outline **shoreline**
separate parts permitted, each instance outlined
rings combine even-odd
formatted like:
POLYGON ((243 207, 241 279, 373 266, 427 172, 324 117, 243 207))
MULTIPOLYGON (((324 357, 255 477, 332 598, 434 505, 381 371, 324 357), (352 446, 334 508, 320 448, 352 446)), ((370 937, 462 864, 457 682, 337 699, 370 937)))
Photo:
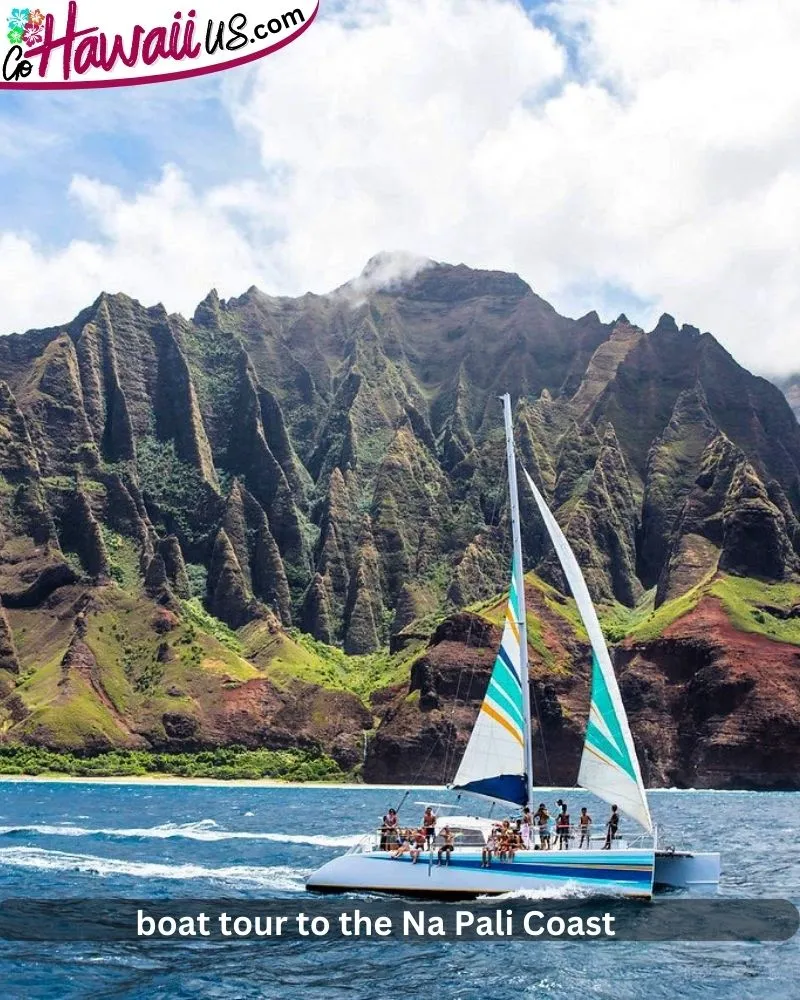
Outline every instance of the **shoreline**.
POLYGON ((65 774, 33 775, 20 775, 0 774, 0 783, 65 783, 84 784, 139 785, 203 787, 270 788, 304 788, 356 790, 360 789, 379 790, 398 790, 411 789, 443 792, 447 790, 445 786, 414 785, 416 786, 372 784, 347 782, 285 781, 273 778, 253 779, 190 778, 161 773, 155 773, 144 776, 73 776, 65 774))
MULTIPOLYGON (((144 776, 76 776, 55 773, 47 775, 20 775, 0 774, 0 786, 4 783, 33 784, 40 783, 134 786, 145 785, 160 787, 178 786, 184 787, 258 788, 355 790, 446 793, 450 790, 445 785, 368 784, 363 782, 287 781, 272 778, 252 779, 191 778, 161 773, 155 773, 144 776)), ((782 789, 718 789, 672 788, 647 789, 648 795, 695 793, 720 795, 753 794, 767 795, 778 794, 797 794, 800 790, 782 789)), ((539 786, 536 790, 544 794, 555 793, 572 793, 581 791, 574 786, 539 786)))

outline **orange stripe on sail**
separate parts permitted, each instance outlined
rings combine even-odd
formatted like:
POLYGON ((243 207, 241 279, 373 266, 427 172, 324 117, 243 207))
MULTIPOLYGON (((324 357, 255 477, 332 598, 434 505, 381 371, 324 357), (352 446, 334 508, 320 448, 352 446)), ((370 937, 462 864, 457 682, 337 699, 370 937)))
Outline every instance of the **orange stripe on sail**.
POLYGON ((482 711, 489 715, 495 721, 507 730, 521 746, 524 745, 522 738, 516 729, 501 715, 488 704, 485 701, 482 706, 482 711))
POLYGON ((520 643, 520 636, 518 626, 514 619, 510 605, 507 605, 506 610, 506 619, 518 644, 520 643))
POLYGON ((584 748, 605 764, 614 768, 619 771, 621 769, 618 764, 613 761, 608 757, 593 746, 586 742, 585 741, 584 748))

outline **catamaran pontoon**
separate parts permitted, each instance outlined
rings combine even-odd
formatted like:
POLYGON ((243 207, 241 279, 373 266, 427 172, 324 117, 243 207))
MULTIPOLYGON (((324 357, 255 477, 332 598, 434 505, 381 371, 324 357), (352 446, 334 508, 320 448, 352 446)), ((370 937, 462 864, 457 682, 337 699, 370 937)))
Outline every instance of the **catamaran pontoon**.
MULTIPOLYGON (((589 846, 544 851, 535 832, 528 848, 517 851, 512 860, 493 860, 487 868, 482 862, 483 850, 495 824, 488 818, 465 816, 438 816, 436 830, 448 828, 456 841, 447 866, 436 863, 436 845, 414 863, 409 853, 396 857, 376 835, 368 835, 348 853, 325 864, 308 878, 306 888, 318 892, 363 891, 454 898, 529 890, 548 891, 569 885, 591 894, 649 897, 655 888, 714 888, 719 881, 720 855, 659 849, 635 749, 606 643, 584 579, 571 548, 533 479, 522 469, 555 548, 592 646, 592 694, 577 784, 610 803, 642 829, 635 839, 613 839, 610 849, 603 849, 604 837, 590 839, 589 846)), ((489 684, 452 788, 517 807, 535 804, 532 759, 532 730, 528 669, 525 600, 516 468, 510 395, 503 396, 513 547, 512 575, 502 639, 489 684)))

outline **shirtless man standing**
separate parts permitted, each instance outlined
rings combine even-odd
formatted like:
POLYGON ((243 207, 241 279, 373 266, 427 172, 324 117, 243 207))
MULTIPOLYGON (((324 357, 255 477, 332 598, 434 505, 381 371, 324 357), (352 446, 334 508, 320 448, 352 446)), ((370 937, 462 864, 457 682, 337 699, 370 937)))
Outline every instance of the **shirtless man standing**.
POLYGON ((585 840, 587 849, 591 847, 590 839, 592 819, 588 812, 586 807, 582 807, 579 819, 580 829, 581 834, 579 847, 582 848, 585 840))
POLYGON ((431 806, 428 806, 425 811, 422 822, 422 828, 424 829, 428 848, 430 847, 434 840, 435 832, 436 816, 431 806))

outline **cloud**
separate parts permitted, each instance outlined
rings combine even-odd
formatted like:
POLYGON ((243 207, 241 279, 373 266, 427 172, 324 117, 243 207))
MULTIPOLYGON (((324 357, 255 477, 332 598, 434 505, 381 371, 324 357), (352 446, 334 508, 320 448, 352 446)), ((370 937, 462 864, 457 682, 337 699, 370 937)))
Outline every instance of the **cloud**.
POLYGON ((0 234, 0 254, 4 263, 0 284, 3 289, 4 321, 9 331, 62 323, 92 301, 101 290, 123 291, 148 303, 163 301, 170 309, 190 312, 215 284, 224 295, 241 294, 245 280, 254 277, 266 286, 274 280, 268 269, 257 266, 252 246, 231 221, 219 189, 203 196, 194 191, 176 168, 167 166, 160 181, 128 200, 115 188, 84 177, 73 178, 69 194, 92 223, 97 235, 95 240, 77 240, 54 252, 45 251, 31 238, 9 233, 0 234))
POLYGON ((5 325, 18 328, 69 317, 105 286, 188 311, 212 284, 231 295, 256 282, 268 292, 326 291, 350 280, 376 252, 398 247, 425 257, 517 271, 564 313, 621 309, 646 326, 663 310, 712 332, 745 364, 767 373, 800 368, 797 340, 800 305, 800 78, 794 69, 800 36, 800 5, 774 0, 753 4, 730 0, 557 0, 532 16, 508 0, 347 0, 333 8, 299 41, 244 72, 228 75, 221 89, 225 109, 252 158, 244 165, 223 144, 208 147, 207 158, 231 175, 215 187, 169 167, 158 183, 127 196, 97 180, 77 179, 70 191, 95 226, 92 239, 53 250, 18 232, 0 236, 8 265, 2 277, 5 325), (48 297, 32 297, 22 281, 28 273, 47 274, 48 297))
POLYGON ((402 251, 383 251, 370 259, 360 274, 336 290, 335 294, 344 296, 352 301, 354 305, 361 304, 369 295, 379 291, 389 291, 399 288, 419 273, 436 263, 428 258, 402 251))

